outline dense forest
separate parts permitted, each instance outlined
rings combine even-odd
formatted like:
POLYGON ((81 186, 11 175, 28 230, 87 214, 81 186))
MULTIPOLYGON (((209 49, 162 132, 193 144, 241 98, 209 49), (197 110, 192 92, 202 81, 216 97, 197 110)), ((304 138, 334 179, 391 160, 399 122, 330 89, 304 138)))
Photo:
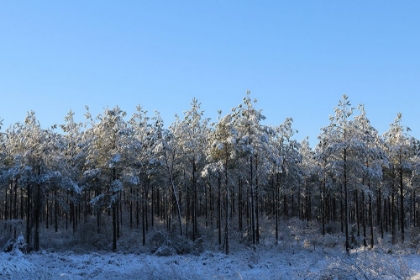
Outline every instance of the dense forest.
POLYGON ((4 229, 15 237, 21 232, 33 250, 40 250, 41 232, 64 229, 75 233, 84 223, 94 225, 96 235, 110 228, 109 245, 114 252, 124 231, 139 229, 144 246, 147 242, 147 232, 158 224, 163 225, 167 230, 194 241, 200 238, 204 230, 214 231, 214 240, 228 255, 232 238, 240 238, 249 244, 258 245, 263 235, 271 235, 278 242, 283 220, 292 218, 319 223, 319 234, 328 234, 331 222, 338 225, 344 237, 346 251, 352 247, 352 235, 360 236, 364 246, 375 247, 376 236, 390 235, 393 243, 404 242, 408 231, 420 226, 418 199, 418 183, 420 170, 419 141, 409 135, 409 129, 402 125, 402 115, 398 114, 386 133, 381 136, 368 120, 364 107, 353 108, 347 96, 343 96, 329 120, 331 124, 321 129, 316 146, 311 148, 307 139, 300 142, 294 139, 293 119, 288 118, 279 126, 263 125, 264 116, 248 92, 242 103, 225 115, 219 112, 219 118, 213 123, 206 119, 197 100, 193 99, 189 110, 169 125, 165 125, 157 111, 151 117, 140 105, 131 117, 118 107, 104 110, 102 114, 93 117, 86 106, 85 123, 74 122, 74 113, 69 112, 62 124, 46 129, 42 128, 34 112, 29 112, 23 123, 16 123, 0 133, 0 216, 4 223, 4 229), (272 231, 264 230, 268 222, 272 225, 272 231))

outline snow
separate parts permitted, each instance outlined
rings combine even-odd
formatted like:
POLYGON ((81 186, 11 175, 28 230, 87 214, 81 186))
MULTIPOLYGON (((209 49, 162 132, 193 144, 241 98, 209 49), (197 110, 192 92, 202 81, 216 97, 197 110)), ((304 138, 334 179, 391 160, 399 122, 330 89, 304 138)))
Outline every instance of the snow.
POLYGON ((51 252, 43 251, 26 255, 19 253, 0 253, 0 279, 7 279, 153 279, 349 279, 362 279, 420 279, 420 255, 399 253, 390 254, 369 250, 352 251, 351 255, 347 256, 343 251, 336 248, 311 248, 295 251, 282 244, 269 246, 260 246, 255 249, 244 249, 227 256, 223 253, 206 251, 199 256, 191 255, 182 255, 163 257, 147 254, 129 254, 102 252, 98 253, 78 254, 71 252, 51 252))

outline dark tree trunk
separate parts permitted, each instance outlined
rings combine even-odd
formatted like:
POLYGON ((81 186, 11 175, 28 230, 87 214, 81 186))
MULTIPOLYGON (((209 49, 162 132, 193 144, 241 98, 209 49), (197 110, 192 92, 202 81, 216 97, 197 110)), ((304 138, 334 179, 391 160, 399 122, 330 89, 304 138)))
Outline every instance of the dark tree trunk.
POLYGON ((258 172, 258 158, 256 154, 255 156, 255 179, 256 183, 255 198, 255 210, 256 216, 255 214, 256 222, 256 244, 259 244, 260 240, 260 235, 259 216, 259 211, 260 207, 259 198, 259 191, 258 172))
MULTIPOLYGON (((356 210, 356 215, 355 215, 357 223, 357 236, 360 236, 360 217, 359 200, 358 191, 356 188, 355 193, 356 210)), ((363 208, 363 200, 362 202, 362 210, 363 208)))
POLYGON ((209 201, 210 205, 210 226, 213 226, 213 221, 214 209, 213 194, 212 190, 212 186, 210 183, 209 188, 209 195, 210 199, 209 197, 210 203, 209 201))
POLYGON ((374 241, 373 224, 373 213, 372 202, 372 198, 369 194, 369 213, 370 231, 370 247, 373 248, 374 246, 374 241))
POLYGON ((112 250, 114 253, 117 249, 117 220, 116 222, 117 216, 117 211, 115 203, 112 203, 112 250))
MULTIPOLYGON (((403 190, 404 192, 403 183, 403 170, 401 165, 399 172, 400 190, 400 219, 401 231, 401 235, 402 243, 404 243, 404 232, 405 224, 404 219, 405 221, 404 204, 404 197, 403 190)), ((400 166, 401 164, 401 152, 400 154, 400 166)))
POLYGON ((344 152, 344 199, 344 207, 345 227, 346 245, 346 249, 347 253, 350 253, 349 233, 349 224, 348 205, 348 198, 347 179, 347 150, 345 147, 344 152))
POLYGON ((57 193, 57 189, 54 193, 54 222, 55 232, 58 232, 58 221, 59 209, 59 205, 57 193))
POLYGON ((324 237, 325 233, 325 195, 326 181, 326 177, 324 173, 323 180, 321 190, 321 214, 322 230, 322 234, 324 237))
POLYGON ((154 206, 154 187, 152 184, 151 189, 151 197, 152 195, 151 200, 151 225, 153 229, 154 226, 154 217, 155 213, 154 206))
POLYGON ((363 236, 363 244, 366 248, 367 244, 367 240, 366 227, 366 205, 365 194, 366 193, 362 192, 362 218, 363 236))
POLYGON ((5 190, 4 207, 4 213, 3 220, 6 221, 8 220, 8 207, 9 209, 8 204, 8 187, 6 187, 5 190))
POLYGON ((24 203, 23 190, 21 186, 20 189, 20 215, 21 213, 20 219, 23 220, 24 218, 24 203))
POLYGON ((130 190, 130 196, 129 200, 130 198, 129 205, 130 216, 130 220, 129 224, 131 230, 132 229, 133 221, 133 200, 132 202, 133 198, 133 189, 131 185, 130 190))
POLYGON ((416 217, 417 219, 416 214, 416 192, 414 188, 412 198, 413 218, 413 228, 417 227, 416 226, 416 217))
MULTIPOLYGON (((115 201, 113 201, 112 203, 111 201, 112 215, 112 251, 114 251, 114 253, 117 249, 117 224, 118 226, 117 217, 117 206, 115 201)), ((116 181, 116 172, 115 168, 113 168, 112 173, 112 183, 115 179, 116 181)), ((116 195, 116 194, 115 190, 112 190, 112 194, 115 199, 116 195)))
POLYGON ((204 185, 204 193, 205 207, 204 205, 205 209, 205 227, 208 228, 208 186, 206 182, 204 185))
POLYGON ((396 223, 395 206, 395 198, 394 191, 392 192, 391 203, 391 227, 392 239, 392 243, 395 244, 396 242, 396 223))
POLYGON ((226 157, 225 166, 225 182, 226 196, 225 215, 225 253, 227 256, 230 252, 229 239, 229 204, 230 196, 229 198, 230 193, 228 183, 228 157, 226 157))
MULTIPOLYGON (((136 193, 136 227, 138 230, 139 226, 139 221, 140 211, 139 202, 140 196, 140 192, 137 188, 136 193)), ((164 212, 162 211, 161 211, 162 213, 164 212)))
POLYGON ((377 209, 377 219, 380 227, 381 237, 383 240, 384 232, 383 222, 382 213, 382 199, 381 188, 379 188, 378 191, 378 198, 377 209))
POLYGON ((344 232, 344 218, 345 220, 344 211, 344 195, 343 188, 344 188, 343 184, 340 189, 340 218, 341 232, 344 232))
POLYGON ((186 197, 185 210, 186 214, 185 221, 185 234, 188 239, 189 227, 189 222, 192 221, 191 209, 191 205, 190 192, 188 188, 185 169, 183 172, 184 190, 184 192, 186 197))
POLYGON ((192 238, 194 242, 197 236, 198 227, 197 222, 197 200, 198 202, 197 191, 196 172, 196 164, 194 159, 192 163, 193 170, 192 174, 193 196, 194 196, 193 201, 193 234, 192 238))
POLYGON ((252 241, 255 246, 256 243, 256 234, 255 213, 255 207, 254 194, 255 196, 253 181, 253 164, 252 155, 250 158, 250 187, 251 203, 250 207, 251 213, 251 221, 252 237, 252 241))
POLYGON ((50 228, 49 227, 49 219, 48 221, 50 209, 49 208, 49 200, 47 195, 45 204, 46 206, 46 223, 45 221, 46 229, 50 228))
POLYGON ((42 203, 41 200, 41 189, 39 184, 37 184, 37 189, 35 207, 34 215, 35 221, 35 230, 34 249, 35 251, 39 251, 40 247, 39 241, 40 241, 39 231, 39 227, 41 210, 42 203))
POLYGON ((26 219, 26 240, 29 245, 32 243, 31 240, 31 235, 32 225, 31 218, 32 220, 31 214, 32 208, 31 210, 32 200, 31 202, 32 195, 31 186, 32 185, 28 184, 27 189, 27 200, 26 219))
POLYGON ((277 172, 276 177, 276 187, 275 206, 275 228, 276 244, 278 244, 279 240, 279 212, 280 190, 280 176, 279 172, 277 172))
POLYGON ((287 195, 285 194, 283 194, 283 215, 286 217, 288 217, 288 210, 287 199, 287 195))
POLYGON ((238 190, 238 220, 239 230, 241 233, 243 229, 242 216, 242 181, 243 180, 239 179, 238 190))
POLYGON ((18 211, 17 202, 18 194, 17 196, 18 192, 18 186, 17 181, 16 179, 14 186, 14 207, 13 205, 14 213, 13 218, 16 219, 18 219, 18 211))
POLYGON ((146 203, 146 192, 144 187, 143 186, 142 202, 142 243, 144 247, 146 244, 146 216, 147 212, 146 203))
POLYGON ((217 221, 218 233, 218 237, 219 245, 223 244, 222 243, 221 225, 222 217, 221 200, 222 195, 221 192, 221 175, 219 172, 218 177, 218 203, 217 201, 218 207, 218 217, 217 221))

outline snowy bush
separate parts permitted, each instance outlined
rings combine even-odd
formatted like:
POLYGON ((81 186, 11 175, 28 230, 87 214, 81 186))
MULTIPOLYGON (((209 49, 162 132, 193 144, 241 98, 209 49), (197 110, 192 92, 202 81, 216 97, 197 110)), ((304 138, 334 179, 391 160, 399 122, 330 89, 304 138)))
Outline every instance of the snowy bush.
POLYGON ((159 256, 171 256, 176 254, 176 253, 175 249, 170 246, 166 245, 161 245, 154 253, 154 255, 159 256))
POLYGON ((3 249, 4 252, 11 252, 12 254, 27 253, 31 250, 30 249, 23 236, 21 232, 16 239, 16 240, 13 238, 9 239, 5 245, 3 249))
POLYGON ((171 245, 175 250, 177 254, 188 254, 192 252, 193 248, 193 242, 184 236, 182 236, 175 234, 171 234, 170 237, 170 241, 171 245))
POLYGON ((339 240, 337 236, 329 234, 327 234, 321 238, 322 246, 329 248, 333 248, 337 246, 339 244, 339 240))
POLYGON ((149 247, 151 252, 153 253, 160 247, 168 243, 168 236, 161 231, 154 231, 150 233, 149 233, 147 237, 149 247))

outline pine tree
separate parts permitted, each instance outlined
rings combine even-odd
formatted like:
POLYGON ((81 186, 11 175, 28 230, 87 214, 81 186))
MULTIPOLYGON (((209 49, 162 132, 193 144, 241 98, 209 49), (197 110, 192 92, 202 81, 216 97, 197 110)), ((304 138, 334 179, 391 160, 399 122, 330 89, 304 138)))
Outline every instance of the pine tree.
MULTIPOLYGON (((401 239, 404 243, 405 215, 404 198, 405 188, 404 175, 408 173, 411 177, 412 166, 410 159, 410 137, 405 133, 411 130, 403 126, 402 123, 402 114, 398 113, 396 118, 390 126, 390 129, 384 134, 390 163, 390 167, 392 171, 393 187, 392 194, 399 192, 399 196, 400 208, 399 212, 400 216, 400 223, 401 239)), ((395 242, 396 233, 395 231, 396 223, 394 218, 392 225, 393 233, 393 241, 395 242)), ((395 217, 395 213, 393 213, 393 217, 395 217)), ((394 209, 394 202, 393 207, 394 209)))
MULTIPOLYGON (((191 110, 184 112, 185 118, 180 124, 180 128, 176 132, 180 135, 176 135, 183 158, 187 161, 183 163, 186 165, 185 170, 190 170, 189 174, 191 182, 192 202, 191 213, 192 211, 192 239, 194 242, 198 234, 198 222, 197 218, 198 214, 198 183, 200 171, 205 164, 205 157, 204 152, 207 144, 208 130, 208 119, 201 119, 204 113, 200 108, 200 104, 197 99, 194 98, 191 103, 191 110)), ((187 191, 187 204, 189 201, 189 191, 187 191)), ((187 222, 189 217, 185 217, 187 222)), ((189 204, 185 207, 189 208, 189 204)))
MULTIPOLYGON (((117 239, 119 235, 118 221, 119 201, 120 194, 123 190, 123 184, 122 179, 125 173, 126 163, 130 152, 127 148, 130 141, 130 131, 127 127, 127 123, 124 120, 126 113, 118 107, 111 109, 106 109, 102 114, 97 117, 99 123, 94 123, 92 127, 92 141, 88 148, 88 152, 86 168, 84 175, 87 180, 100 182, 96 186, 97 195, 92 202, 97 203, 105 202, 111 211, 112 217, 112 250, 117 251, 117 239)), ((97 209, 99 216, 101 211, 101 203, 97 209)))

